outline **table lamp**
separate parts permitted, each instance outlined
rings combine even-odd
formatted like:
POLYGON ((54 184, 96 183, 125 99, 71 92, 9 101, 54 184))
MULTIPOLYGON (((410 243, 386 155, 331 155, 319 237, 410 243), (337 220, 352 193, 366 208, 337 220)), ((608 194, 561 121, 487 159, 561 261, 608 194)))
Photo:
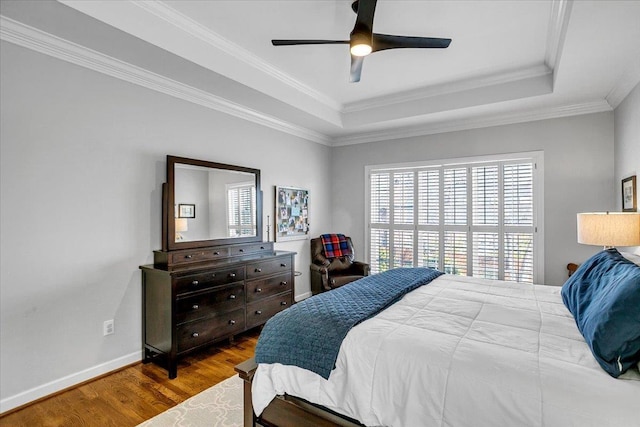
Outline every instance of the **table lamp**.
POLYGON ((183 240, 183 236, 179 233, 181 232, 188 231, 188 223, 186 218, 178 218, 176 219, 175 220, 175 231, 176 233, 175 237, 175 241, 183 240))
POLYGON ((640 212, 594 212, 592 213, 577 213, 577 220, 578 243, 593 245, 602 245, 605 249, 617 246, 640 246, 640 212))

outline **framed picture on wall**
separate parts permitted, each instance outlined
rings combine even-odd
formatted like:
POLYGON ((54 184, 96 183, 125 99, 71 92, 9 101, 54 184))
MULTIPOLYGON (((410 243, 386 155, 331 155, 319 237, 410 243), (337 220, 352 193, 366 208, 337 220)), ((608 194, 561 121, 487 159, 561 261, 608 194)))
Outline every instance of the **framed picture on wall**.
POLYGON ((284 186, 275 186, 275 233, 276 241, 284 241, 291 240, 308 239, 309 233, 309 191, 301 188, 284 186))
POLYGON ((622 180, 622 208, 623 212, 635 212, 637 209, 636 184, 636 175, 628 177, 622 180))
POLYGON ((178 218, 195 218, 195 204, 179 204, 178 207, 178 218))

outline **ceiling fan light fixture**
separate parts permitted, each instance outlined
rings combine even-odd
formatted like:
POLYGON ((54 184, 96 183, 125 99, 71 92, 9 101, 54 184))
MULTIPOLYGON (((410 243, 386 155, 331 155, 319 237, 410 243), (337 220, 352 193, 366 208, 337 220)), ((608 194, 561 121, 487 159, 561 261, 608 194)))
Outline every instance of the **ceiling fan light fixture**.
POLYGON ((356 45, 352 45, 350 49, 351 54, 355 56, 361 57, 369 55, 372 51, 372 47, 370 45, 366 44, 358 44, 356 45))
POLYGON ((372 34, 369 32, 364 32, 356 31, 351 34, 350 41, 350 51, 352 55, 360 57, 369 55, 372 51, 372 34))

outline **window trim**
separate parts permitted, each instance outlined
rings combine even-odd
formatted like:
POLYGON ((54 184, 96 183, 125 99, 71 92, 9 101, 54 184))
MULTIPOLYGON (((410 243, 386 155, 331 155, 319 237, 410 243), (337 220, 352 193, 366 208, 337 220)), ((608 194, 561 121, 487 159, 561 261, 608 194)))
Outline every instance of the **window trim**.
MULTIPOLYGON (((519 152, 456 158, 437 159, 413 162, 370 165, 365 165, 364 176, 365 187, 364 204, 365 244, 364 255, 366 260, 370 260, 371 250, 371 208, 370 179, 371 173, 380 170, 390 171, 434 167, 453 167, 458 165, 471 166, 478 164, 498 162, 516 162, 520 160, 526 160, 534 162, 533 177, 533 230, 535 242, 533 255, 534 259, 533 283, 544 283, 544 173, 544 151, 535 151, 519 152)), ((412 229, 419 230, 420 226, 412 224, 412 229)), ((440 203, 440 210, 444 205, 440 203)), ((442 249, 443 242, 440 243, 442 249)), ((469 258, 467 263, 471 262, 469 258)))

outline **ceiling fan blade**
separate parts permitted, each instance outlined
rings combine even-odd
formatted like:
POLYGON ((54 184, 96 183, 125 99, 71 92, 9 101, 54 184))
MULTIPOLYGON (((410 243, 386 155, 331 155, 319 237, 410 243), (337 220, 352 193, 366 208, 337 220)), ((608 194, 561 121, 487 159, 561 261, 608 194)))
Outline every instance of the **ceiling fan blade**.
POLYGON ((390 49, 401 48, 447 48, 451 42, 451 39, 445 38, 417 37, 380 34, 374 33, 372 50, 373 52, 390 49))
POLYGON ((348 44, 351 42, 348 40, 290 40, 275 39, 277 40, 272 40, 272 44, 275 46, 306 45, 329 44, 348 44))
POLYGON ((372 32, 375 11, 377 0, 358 0, 356 6, 355 4, 354 9, 357 8, 357 15, 355 25, 352 34, 357 33, 362 33, 371 34, 372 32))
POLYGON ((355 82, 359 82, 361 77, 361 73, 364 60, 364 57, 351 55, 350 82, 354 83, 355 82))

